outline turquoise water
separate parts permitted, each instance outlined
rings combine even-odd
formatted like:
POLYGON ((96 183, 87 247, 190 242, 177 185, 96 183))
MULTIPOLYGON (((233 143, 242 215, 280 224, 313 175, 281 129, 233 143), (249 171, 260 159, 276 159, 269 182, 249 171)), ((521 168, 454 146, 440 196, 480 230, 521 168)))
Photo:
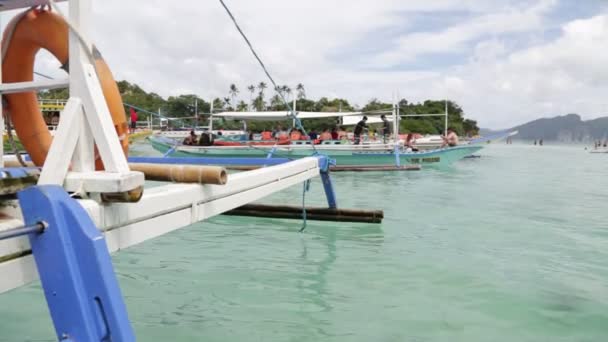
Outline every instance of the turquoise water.
MULTIPOLYGON (((219 217, 142 244, 114 255, 115 266, 133 325, 139 341, 435 341, 608 341, 608 155, 588 155, 582 147, 554 146, 495 145, 481 151, 482 158, 461 161, 449 169, 402 173, 341 173, 333 176, 342 207, 384 208, 386 219, 382 225, 348 224, 309 222, 305 233, 299 234, 300 221, 219 217)), ((0 296, 0 341, 53 341, 53 330, 39 285, 35 284, 0 296)), ((300 203, 301 185, 263 201, 300 203)), ((323 204, 324 199, 319 181, 314 181, 306 203, 323 204)))

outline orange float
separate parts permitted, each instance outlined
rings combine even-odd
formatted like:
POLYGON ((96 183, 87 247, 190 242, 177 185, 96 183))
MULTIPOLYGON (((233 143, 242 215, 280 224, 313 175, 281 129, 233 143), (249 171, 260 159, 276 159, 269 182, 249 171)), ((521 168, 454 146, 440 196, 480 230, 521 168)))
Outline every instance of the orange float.
MULTIPOLYGON (((6 53, 3 59, 2 70, 3 83, 24 82, 33 81, 35 56, 41 48, 47 50, 57 58, 62 65, 67 66, 69 62, 68 35, 69 29, 68 25, 62 17, 49 11, 40 9, 32 9, 22 16, 16 17, 8 26, 3 38, 2 45, 8 44, 6 53)), ((52 138, 39 107, 36 92, 32 91, 5 95, 8 111, 18 137, 35 165, 39 166, 43 165, 51 145, 52 138)), ((109 68, 95 48, 94 54, 96 71, 108 107, 124 153, 128 154, 128 124, 119 90, 109 68)), ((101 159, 97 157, 96 164, 97 169, 104 169, 101 159)))

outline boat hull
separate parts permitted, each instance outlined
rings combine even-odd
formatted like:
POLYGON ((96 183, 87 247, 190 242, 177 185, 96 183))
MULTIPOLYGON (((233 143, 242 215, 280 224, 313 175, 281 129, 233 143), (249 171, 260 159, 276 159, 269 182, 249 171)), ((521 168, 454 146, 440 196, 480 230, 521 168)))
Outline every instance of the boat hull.
MULTIPOLYGON (((174 157, 247 158, 265 158, 274 148, 267 146, 242 146, 238 147, 216 146, 205 147, 199 146, 173 146, 165 139, 160 139, 152 137, 149 141, 155 149, 162 153, 166 153, 170 151, 169 156, 174 157)), ((397 160, 394 150, 371 145, 367 146, 354 146, 350 145, 336 146, 329 146, 317 145, 316 152, 324 154, 335 160, 338 165, 351 166, 367 165, 388 166, 396 166, 397 160)), ((445 166, 473 154, 484 147, 480 145, 466 145, 416 152, 410 152, 400 151, 399 156, 399 165, 408 165, 412 164, 428 166, 445 166)), ((278 157, 298 159, 310 156, 316 151, 309 144, 299 146, 276 146, 272 155, 278 157)))

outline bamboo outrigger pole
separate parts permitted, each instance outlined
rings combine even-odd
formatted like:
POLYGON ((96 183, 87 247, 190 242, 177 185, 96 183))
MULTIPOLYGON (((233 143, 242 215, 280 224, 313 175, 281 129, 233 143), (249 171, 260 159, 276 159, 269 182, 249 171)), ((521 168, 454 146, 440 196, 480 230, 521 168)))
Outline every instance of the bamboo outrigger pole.
MULTIPOLYGON (((309 220, 343 222, 366 223, 381 223, 385 215, 382 210, 337 209, 313 207, 306 207, 306 219, 309 220)), ((303 215, 302 211, 302 207, 296 206, 274 205, 248 204, 224 213, 224 215, 235 216, 263 217, 268 218, 293 219, 302 219, 303 215)))
MULTIPOLYGON (((216 166, 177 165, 164 165, 141 163, 129 163, 129 166, 132 171, 138 171, 144 173, 146 180, 150 180, 183 183, 207 184, 224 185, 227 181, 227 173, 225 168, 216 166)), ((21 167, 21 165, 15 160, 5 160, 6 167, 21 167)), ((27 167, 36 167, 32 162, 27 162, 27 167)), ((40 173, 35 173, 36 178, 40 173)))

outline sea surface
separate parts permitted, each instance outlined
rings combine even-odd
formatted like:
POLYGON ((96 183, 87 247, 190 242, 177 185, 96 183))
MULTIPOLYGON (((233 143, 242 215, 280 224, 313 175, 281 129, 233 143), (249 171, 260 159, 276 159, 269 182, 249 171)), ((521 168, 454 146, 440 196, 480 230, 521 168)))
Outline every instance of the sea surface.
MULTIPOLYGON (((340 173, 333 176, 340 206, 347 208, 385 209, 385 221, 380 225, 310 222, 301 234, 302 221, 224 217, 217 217, 123 251, 114 256, 114 264, 138 341, 511 341, 608 341, 608 154, 589 154, 580 146, 500 145, 491 145, 480 152, 481 158, 464 160, 447 169, 391 173, 340 173)), ((39 283, 0 295, 0 341, 55 341, 53 329, 39 283)), ((302 185, 264 199, 264 203, 302 203, 302 185)), ((324 205, 321 182, 315 180, 305 198, 308 205, 324 205)), ((151 153, 145 145, 135 146, 135 153, 151 153)))

